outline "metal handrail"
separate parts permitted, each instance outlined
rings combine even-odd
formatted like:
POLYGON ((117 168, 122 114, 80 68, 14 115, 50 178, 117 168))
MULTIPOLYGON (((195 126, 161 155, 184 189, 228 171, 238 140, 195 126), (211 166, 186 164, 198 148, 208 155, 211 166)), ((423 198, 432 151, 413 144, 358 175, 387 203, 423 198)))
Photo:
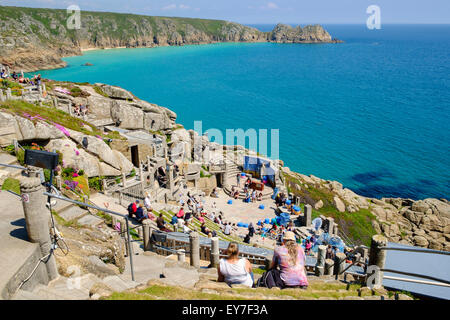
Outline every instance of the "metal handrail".
POLYGON ((386 250, 401 251, 411 252, 428 253, 433 254, 450 255, 450 252, 436 250, 428 249, 424 249, 406 248, 401 248, 385 247, 381 247, 378 249, 382 250, 386 250))
POLYGON ((126 222, 127 232, 127 240, 129 252, 130 263, 132 280, 134 281, 135 279, 134 274, 133 261, 132 257, 133 255, 133 251, 130 239, 130 235, 129 220, 128 216, 105 208, 101 208, 97 206, 74 200, 59 195, 51 194, 53 193, 44 192, 44 195, 64 201, 66 201, 83 207, 87 207, 108 213, 124 218, 126 222))
MULTIPOLYGON (((441 279, 435 277, 419 274, 389 269, 380 269, 380 271, 401 274, 416 277, 427 279, 435 281, 442 283, 443 284, 439 284, 433 283, 435 285, 440 285, 448 287, 450 287, 450 281, 441 279)), ((394 279, 396 280, 403 279, 404 281, 413 282, 419 281, 421 280, 411 279, 400 278, 398 279, 394 279)), ((384 276, 383 274, 383 278, 389 279, 390 278, 395 278, 397 277, 384 276)), ((425 283, 423 282, 418 282, 421 283, 425 283)))
POLYGON ((0 166, 13 168, 18 169, 25 170, 26 168, 22 166, 17 165, 3 164, 0 163, 0 166))

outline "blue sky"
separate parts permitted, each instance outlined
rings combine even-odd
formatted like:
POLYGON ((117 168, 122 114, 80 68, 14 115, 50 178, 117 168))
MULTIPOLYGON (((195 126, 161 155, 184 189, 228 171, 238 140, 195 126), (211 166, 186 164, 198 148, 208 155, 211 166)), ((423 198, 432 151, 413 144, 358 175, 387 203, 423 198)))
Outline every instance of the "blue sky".
POLYGON ((381 23, 441 23, 450 24, 450 0, 298 0, 125 0, 0 0, 1 5, 53 8, 66 8, 72 4, 78 5, 82 10, 122 12, 162 16, 175 16, 220 19, 249 24, 266 23, 295 23, 299 24, 310 23, 351 23, 364 24, 368 16, 365 9, 370 5, 378 5, 381 10, 381 23))

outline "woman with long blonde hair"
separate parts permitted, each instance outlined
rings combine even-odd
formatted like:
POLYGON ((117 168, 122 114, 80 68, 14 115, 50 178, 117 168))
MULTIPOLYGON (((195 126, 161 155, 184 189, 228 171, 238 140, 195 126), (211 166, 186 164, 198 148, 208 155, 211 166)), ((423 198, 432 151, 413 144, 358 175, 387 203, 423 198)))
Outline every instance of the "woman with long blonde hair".
POLYGON ((306 288, 308 285, 305 266, 306 258, 303 249, 296 241, 295 234, 288 230, 283 237, 283 245, 276 248, 270 269, 274 269, 278 266, 281 270, 280 277, 284 285, 283 288, 297 287, 306 288))
POLYGON ((253 277, 252 267, 250 263, 247 259, 243 258, 239 259, 239 248, 237 242, 230 242, 230 243, 227 249, 227 257, 220 260, 218 268, 218 282, 225 282, 229 285, 234 284, 242 284, 249 287, 253 287, 254 282, 253 277))

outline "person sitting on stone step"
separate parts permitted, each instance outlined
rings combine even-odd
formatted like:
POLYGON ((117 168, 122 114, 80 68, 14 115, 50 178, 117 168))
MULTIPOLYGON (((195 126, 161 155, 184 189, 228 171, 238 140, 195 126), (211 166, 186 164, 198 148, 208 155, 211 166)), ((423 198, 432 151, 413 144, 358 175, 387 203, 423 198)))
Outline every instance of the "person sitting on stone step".
POLYGON ((240 284, 252 288, 254 284, 254 278, 251 265, 249 261, 245 258, 239 258, 239 248, 237 242, 230 242, 230 243, 227 249, 227 257, 220 260, 218 268, 218 282, 224 282, 231 286, 231 285, 236 284, 240 284))
POLYGON ((141 223, 143 223, 141 222, 149 217, 144 213, 144 207, 143 203, 140 203, 136 211, 135 216, 136 220, 141 223))
POLYGON ((164 232, 171 232, 171 230, 165 227, 166 222, 165 221, 163 217, 163 213, 160 213, 159 217, 158 217, 156 222, 157 224, 158 229, 164 232))

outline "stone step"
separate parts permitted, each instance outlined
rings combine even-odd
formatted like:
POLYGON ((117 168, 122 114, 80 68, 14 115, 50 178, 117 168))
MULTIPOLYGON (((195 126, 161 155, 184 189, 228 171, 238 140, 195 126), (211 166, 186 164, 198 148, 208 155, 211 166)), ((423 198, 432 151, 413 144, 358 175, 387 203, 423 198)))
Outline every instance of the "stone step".
POLYGON ((140 283, 129 280, 124 280, 122 279, 118 276, 108 276, 101 281, 115 291, 119 291, 120 292, 129 289, 133 288, 139 285, 139 284, 140 283))
POLYGON ((104 220, 96 216, 89 214, 88 214, 77 220, 77 221, 80 225, 85 226, 96 227, 104 223, 104 220))
POLYGON ((42 300, 85 300, 89 299, 89 291, 87 290, 73 288, 65 286, 61 286, 56 288, 46 287, 40 288, 34 291, 36 293, 44 299, 42 300))
POLYGON ((62 212, 66 209, 72 206, 73 206, 73 204, 69 202, 61 200, 56 200, 56 205, 52 206, 52 210, 53 210, 58 214, 62 212))
POLYGON ((64 220, 69 221, 74 220, 80 218, 85 215, 89 213, 88 211, 81 208, 77 206, 73 206, 73 205, 66 208, 61 212, 59 214, 64 220))
POLYGON ((16 294, 10 299, 13 300, 42 300, 42 297, 39 295, 33 292, 22 290, 21 289, 16 292, 16 294))
POLYGON ((9 154, 8 153, 0 152, 0 162, 1 164, 14 165, 19 165, 16 157, 9 154))
POLYGON ((176 286, 181 287, 189 288, 193 288, 195 284, 199 281, 199 273, 196 268, 190 267, 187 263, 167 262, 165 267, 163 271, 163 276, 162 281, 167 284, 176 286))

